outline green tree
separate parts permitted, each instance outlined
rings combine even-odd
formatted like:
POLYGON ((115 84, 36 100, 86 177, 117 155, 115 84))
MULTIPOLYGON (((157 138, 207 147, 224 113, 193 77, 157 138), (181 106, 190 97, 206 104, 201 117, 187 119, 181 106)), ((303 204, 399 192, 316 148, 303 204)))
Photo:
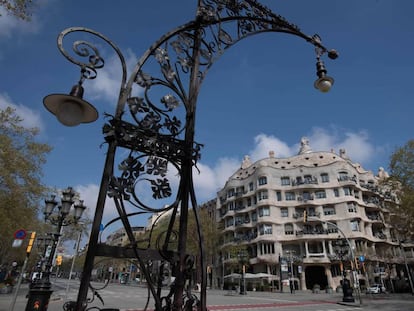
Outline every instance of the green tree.
POLYGON ((16 248, 12 248, 13 234, 15 231, 22 228, 31 231, 43 232, 44 225, 38 220, 39 206, 39 202, 46 192, 46 187, 41 183, 42 171, 42 166, 46 160, 46 155, 51 151, 51 147, 46 144, 36 142, 36 137, 39 132, 37 128, 26 128, 21 125, 22 119, 18 116, 12 108, 9 107, 4 110, 0 110, 0 263, 4 263, 24 257, 25 247, 16 248))
POLYGON ((395 206, 393 223, 397 224, 398 230, 407 237, 414 237, 414 140, 410 140, 403 146, 396 149, 391 156, 390 163, 390 177, 387 181, 397 195, 400 204, 395 206))
POLYGON ((22 20, 30 21, 31 16, 33 8, 33 1, 31 0, 0 0, 0 7, 3 7, 6 11, 7 13, 12 15, 22 20))

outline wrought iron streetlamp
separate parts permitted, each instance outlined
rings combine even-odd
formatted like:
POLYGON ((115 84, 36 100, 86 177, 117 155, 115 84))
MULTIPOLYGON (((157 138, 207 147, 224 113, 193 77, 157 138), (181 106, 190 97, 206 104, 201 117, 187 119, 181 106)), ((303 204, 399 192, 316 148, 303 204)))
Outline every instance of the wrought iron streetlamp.
POLYGON ((43 261, 40 267, 41 273, 41 277, 34 282, 29 291, 28 300, 26 307, 26 311, 30 311, 47 310, 50 297, 53 291, 50 280, 50 276, 54 258, 61 233, 63 227, 72 224, 77 223, 86 208, 81 199, 77 203, 74 199, 75 193, 71 187, 70 187, 62 191, 62 194, 60 204, 55 200, 56 195, 52 195, 50 199, 45 199, 45 207, 44 211, 45 221, 49 221, 52 225, 56 226, 56 231, 48 236, 44 238, 43 245, 44 269, 43 266, 43 261), (73 209, 73 215, 69 214, 73 209))
POLYGON ((291 34, 300 37, 315 47, 317 63, 317 80, 314 85, 323 92, 327 92, 335 81, 329 76, 321 58, 326 53, 332 60, 338 56, 337 51, 326 49, 318 35, 310 36, 303 33, 300 29, 255 0, 198 0, 195 19, 165 34, 142 55, 132 72, 128 75, 124 56, 116 45, 102 34, 91 29, 76 27, 65 29, 58 37, 58 48, 67 59, 80 68, 80 78, 69 94, 52 94, 44 98, 44 106, 65 125, 72 126, 95 121, 98 117, 97 110, 83 98, 85 80, 97 78, 98 71, 105 63, 94 41, 100 40, 108 44, 118 56, 122 70, 119 94, 116 110, 113 115, 106 115, 107 121, 103 128, 104 138, 108 147, 82 278, 76 303, 66 306, 72 310, 82 311, 88 308, 88 292, 95 256, 136 258, 155 303, 155 310, 189 310, 195 307, 206 311, 206 268, 201 231, 198 226, 199 252, 196 257, 201 259, 201 288, 200 301, 191 292, 191 286, 184 285, 193 281, 191 272, 195 263, 195 255, 187 253, 187 222, 190 212, 194 213, 198 225, 197 202, 193 184, 193 171, 200 157, 201 144, 194 141, 196 103, 201 85, 210 67, 226 50, 241 40, 256 34, 268 32, 291 34), (131 216, 147 213, 163 213, 170 212, 170 220, 167 231, 162 233, 155 245, 149 244, 144 246, 136 240, 131 229, 131 216), (99 241, 100 228, 107 197, 113 199, 119 216, 104 227, 115 222, 122 223, 129 239, 128 247, 111 247, 99 241), (162 296, 161 282, 151 282, 153 261, 160 261, 160 275, 167 266, 175 280, 168 295, 162 296), (159 203, 147 203, 137 188, 142 189, 141 185, 147 185, 154 199, 171 200, 159 209, 159 203), (179 173, 178 189, 174 193, 166 172, 172 168, 179 173), (77 33, 82 35, 82 40, 73 41, 72 49, 64 49, 64 40, 77 33), (125 159, 121 159, 116 172, 115 168, 116 152, 120 147, 129 154, 125 159), (127 207, 137 207, 137 212, 130 212, 127 207), (174 223, 178 223, 178 231, 173 231, 174 223), (140 95, 133 95, 138 88, 140 95), (85 39, 88 34, 92 39, 85 39))

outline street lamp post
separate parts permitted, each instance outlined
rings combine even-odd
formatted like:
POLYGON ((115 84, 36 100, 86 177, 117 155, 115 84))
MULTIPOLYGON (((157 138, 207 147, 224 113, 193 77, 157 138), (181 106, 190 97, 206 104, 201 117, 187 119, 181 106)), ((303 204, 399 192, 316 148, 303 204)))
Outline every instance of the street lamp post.
MULTIPOLYGON (((341 264, 342 279, 343 297, 343 302, 356 302, 352 294, 353 291, 349 281, 346 277, 346 271, 343 265, 344 259, 348 257, 352 267, 354 263, 354 258, 351 246, 347 239, 339 239, 334 247, 334 249, 340 260, 341 264)), ((351 270, 354 274, 355 279, 355 274, 353 268, 351 270)))
POLYGON ((52 195, 51 199, 46 199, 44 212, 45 220, 56 226, 56 231, 52 233, 51 244, 50 253, 47 249, 46 241, 45 239, 44 252, 45 261, 44 268, 40 267, 42 271, 40 279, 37 279, 29 291, 28 300, 25 311, 45 311, 47 310, 50 297, 53 291, 50 280, 51 271, 56 250, 61 233, 62 227, 76 222, 81 218, 82 214, 86 207, 81 200, 75 204, 74 197, 75 193, 71 187, 70 187, 63 191, 60 204, 55 199, 55 195, 52 195), (73 206, 73 217, 69 219, 68 217, 73 206), (55 206, 59 207, 57 213, 54 213, 55 206))
POLYGON ((241 264, 242 268, 241 278, 240 291, 239 293, 242 295, 246 295, 247 294, 246 290, 246 286, 245 282, 246 278, 246 264, 248 261, 248 255, 246 252, 246 250, 241 250, 240 252, 239 250, 238 257, 239 263, 241 264))
POLYGON ((293 250, 288 250, 287 249, 286 254, 288 254, 289 264, 290 262, 290 267, 289 284, 290 290, 292 294, 295 293, 294 278, 294 273, 293 258, 293 254, 296 252, 293 250))
POLYGON ((36 240, 36 245, 38 249, 39 250, 40 250, 41 257, 37 265, 37 271, 36 278, 33 282, 39 281, 41 279, 41 275, 44 270, 44 267, 47 260, 48 255, 47 254, 48 250, 50 250, 51 245, 50 245, 53 239, 53 233, 47 233, 42 237, 38 237, 36 240))
POLYGON ((322 92, 328 92, 334 81, 328 74, 321 57, 326 53, 332 60, 338 56, 337 52, 324 47, 318 35, 309 36, 300 31, 298 27, 255 0, 198 0, 195 19, 163 35, 144 53, 128 77, 125 59, 119 48, 103 34, 87 28, 73 27, 62 31, 58 37, 58 48, 67 59, 80 68, 81 77, 69 94, 55 94, 44 97, 44 106, 65 125, 71 126, 95 121, 98 117, 97 109, 83 99, 85 80, 96 78, 98 70, 106 64, 94 42, 85 39, 86 35, 104 42, 110 46, 119 58, 122 71, 118 101, 114 115, 108 115, 108 121, 102 129, 108 146, 92 228, 76 305, 73 310, 82 311, 87 308, 88 301, 87 297, 95 256, 136 258, 143 273, 148 282, 149 291, 155 302, 155 310, 176 310, 196 308, 206 311, 206 264, 193 181, 193 171, 200 157, 201 144, 194 141, 196 104, 201 85, 210 67, 226 50, 241 40, 256 34, 267 32, 292 34, 303 39, 315 47, 316 55, 317 79, 313 85, 322 92), (168 230, 161 235, 156 246, 151 245, 145 249, 139 248, 131 227, 130 217, 142 213, 157 213, 169 211, 171 215, 168 230), (106 197, 113 199, 119 216, 109 223, 121 222, 129 239, 128 249, 110 247, 102 243, 98 243, 106 197), (201 260, 201 287, 200 302, 191 293, 191 289, 184 285, 190 281, 191 270, 195 262, 194 256, 187 254, 187 221, 190 210, 194 214, 198 228, 199 252, 198 256, 201 260), (169 296, 161 296, 161 289, 151 282, 151 277, 147 262, 155 260, 166 261, 175 280, 169 296), (154 199, 172 199, 164 208, 157 208, 145 202, 140 194, 143 185, 148 185, 154 199), (178 172, 179 180, 175 196, 166 175, 167 170, 172 168, 178 172), (72 49, 64 49, 63 44, 68 34, 81 33, 84 40, 73 41, 72 49), (128 156, 119 165, 119 171, 114 171, 117 148, 123 148, 128 156), (138 212, 128 214, 125 205, 137 208, 138 212), (138 88, 141 95, 133 95, 138 88), (178 230, 173 229, 178 222, 178 230), (172 251, 171 244, 176 246, 172 251))

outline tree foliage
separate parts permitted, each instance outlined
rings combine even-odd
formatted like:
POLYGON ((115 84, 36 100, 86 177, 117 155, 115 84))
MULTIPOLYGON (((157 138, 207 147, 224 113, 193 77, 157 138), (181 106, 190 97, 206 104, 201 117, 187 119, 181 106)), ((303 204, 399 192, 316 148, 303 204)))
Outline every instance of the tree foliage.
POLYGON ((31 17, 33 6, 33 1, 31 0, 0 0, 0 7, 3 7, 6 11, 7 13, 12 15, 18 18, 19 19, 29 21, 31 17))
POLYGON ((23 256, 25 249, 22 247, 16 249, 12 248, 13 234, 17 229, 26 229, 29 231, 41 231, 43 226, 38 219, 38 204, 40 200, 45 194, 46 188, 41 182, 42 172, 42 166, 46 160, 46 156, 50 151, 52 147, 35 141, 38 134, 38 129, 34 128, 26 128, 21 125, 22 119, 16 115, 14 110, 9 107, 4 110, 0 110, 0 264, 23 256))
MULTIPOLYGON (((219 236, 215 220, 210 217, 206 209, 198 209, 198 214, 200 221, 200 225, 203 238, 203 244, 206 257, 210 257, 214 255, 217 250, 217 245, 219 236)), ((151 248, 162 248, 170 220, 168 216, 164 216, 159 219, 154 226, 151 231, 149 231, 140 239, 139 246, 145 248, 149 243, 151 248)), ((199 238, 195 216, 192 210, 190 210, 188 219, 187 242, 187 253, 195 256, 199 256, 199 238)), ((168 246, 168 250, 176 250, 178 235, 178 222, 176 222, 173 227, 173 232, 171 236, 169 245, 168 246)))
POLYGON ((398 227, 400 232, 410 236, 414 236, 414 140, 409 140, 404 146, 397 148, 391 156, 390 163, 390 174, 389 183, 398 194, 399 204, 395 211, 394 221, 398 223, 398 227))

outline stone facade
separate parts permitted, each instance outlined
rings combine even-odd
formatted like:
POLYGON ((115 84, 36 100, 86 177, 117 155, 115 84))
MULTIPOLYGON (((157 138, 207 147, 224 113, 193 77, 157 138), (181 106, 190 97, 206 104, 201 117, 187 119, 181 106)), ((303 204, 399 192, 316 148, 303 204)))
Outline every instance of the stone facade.
POLYGON ((318 284, 322 289, 338 288, 343 277, 343 272, 347 272, 355 284, 359 284, 363 288, 369 284, 382 282, 389 288, 395 286, 393 280, 400 278, 404 267, 404 257, 410 264, 414 257, 413 244, 400 244, 396 233, 390 221, 391 213, 390 207, 397 204, 395 195, 380 186, 380 181, 388 176, 382 168, 375 174, 352 162, 343 149, 337 154, 333 152, 313 152, 307 139, 302 139, 299 154, 288 158, 276 158, 273 152, 269 152, 269 157, 252 163, 249 157, 245 157, 240 168, 229 178, 224 187, 218 192, 216 216, 221 232, 221 246, 222 252, 216 260, 216 268, 217 284, 223 284, 223 277, 238 271, 234 264, 237 259, 229 250, 233 247, 245 248, 249 255, 247 270, 250 274, 264 273, 266 281, 276 288, 280 288, 280 280, 294 280, 297 289, 311 289, 318 284))

